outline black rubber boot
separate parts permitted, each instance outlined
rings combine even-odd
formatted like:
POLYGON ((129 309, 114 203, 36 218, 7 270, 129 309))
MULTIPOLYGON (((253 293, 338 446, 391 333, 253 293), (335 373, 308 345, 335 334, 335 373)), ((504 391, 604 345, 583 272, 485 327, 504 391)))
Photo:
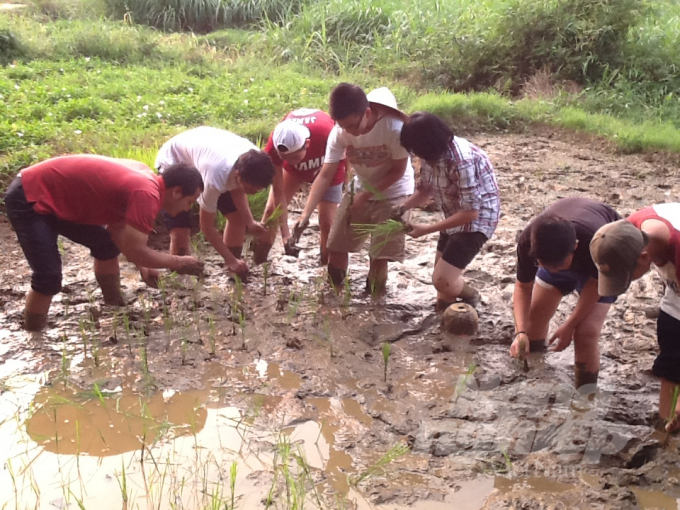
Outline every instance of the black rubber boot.
POLYGON ((344 281, 347 275, 347 271, 343 269, 330 266, 328 266, 328 277, 331 284, 336 288, 340 288, 344 285, 344 281))
MULTIPOLYGON (((586 370, 585 363, 578 363, 578 362, 574 364, 574 375, 575 387, 577 390, 585 386, 592 386, 593 391, 595 389, 597 384, 599 371, 591 372, 586 370)), ((586 388, 589 390, 592 388, 586 388)))
POLYGON ((547 347, 545 341, 545 339, 540 339, 538 340, 530 340, 529 342, 530 352, 545 352, 547 351, 547 347))
POLYGON ((466 282, 465 282, 461 293, 457 296, 459 300, 475 308, 476 308, 479 303, 481 299, 480 293, 466 282))
POLYGON ((25 309, 23 314, 24 322, 24 330, 31 332, 38 332, 42 330, 46 326, 47 322, 47 314, 43 314, 28 312, 25 309))

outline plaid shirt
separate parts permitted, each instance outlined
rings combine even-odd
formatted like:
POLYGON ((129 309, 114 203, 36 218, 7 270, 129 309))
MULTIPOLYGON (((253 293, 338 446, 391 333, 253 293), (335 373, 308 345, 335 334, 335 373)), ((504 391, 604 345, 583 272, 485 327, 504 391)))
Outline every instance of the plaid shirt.
POLYGON ((477 210, 479 214, 477 219, 467 224, 448 229, 446 233, 469 232, 480 232, 491 238, 499 221, 500 211, 499 191, 492 165, 486 153, 465 139, 454 136, 444 157, 437 161, 434 166, 430 166, 426 161, 422 161, 420 177, 418 188, 430 193, 445 216, 449 217, 461 210, 477 210))

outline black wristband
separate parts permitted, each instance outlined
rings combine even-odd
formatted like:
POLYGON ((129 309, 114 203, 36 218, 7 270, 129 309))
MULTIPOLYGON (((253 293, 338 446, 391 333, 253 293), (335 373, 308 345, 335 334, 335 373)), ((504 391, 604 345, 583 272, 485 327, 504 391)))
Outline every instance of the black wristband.
POLYGON ((519 331, 514 334, 513 339, 520 335, 520 334, 524 334, 528 336, 526 331, 519 331))

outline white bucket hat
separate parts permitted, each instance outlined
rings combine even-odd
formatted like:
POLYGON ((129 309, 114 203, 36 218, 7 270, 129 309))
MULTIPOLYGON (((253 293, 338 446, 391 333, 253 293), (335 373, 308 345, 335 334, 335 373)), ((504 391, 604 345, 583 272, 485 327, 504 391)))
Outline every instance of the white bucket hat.
POLYGON ((284 154, 288 154, 302 149, 305 145, 306 141, 310 136, 310 132, 308 128, 290 118, 278 124, 274 130, 272 138, 273 144, 277 151, 284 154))
POLYGON ((390 109, 402 120, 406 120, 408 116, 399 110, 396 99, 392 92, 386 87, 380 87, 380 88, 373 90, 367 94, 368 103, 374 103, 390 109))

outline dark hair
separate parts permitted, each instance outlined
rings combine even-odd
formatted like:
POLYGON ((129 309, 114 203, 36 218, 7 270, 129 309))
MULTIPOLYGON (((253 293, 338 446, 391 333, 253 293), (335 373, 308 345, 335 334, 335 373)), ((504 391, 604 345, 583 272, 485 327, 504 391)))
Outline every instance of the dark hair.
POLYGON ((266 188, 272 183, 275 171, 273 163, 269 156, 263 151, 255 149, 251 149, 240 156, 234 164, 233 169, 238 171, 242 180, 247 183, 259 188, 266 188))
POLYGON ((365 93, 361 87, 347 83, 341 83, 332 90, 330 97, 330 116, 335 121, 342 120, 354 114, 363 114, 369 106, 369 103, 365 93))
POLYGON ((560 265, 568 256, 574 252, 577 239, 575 227, 572 222, 555 215, 549 215, 541 214, 532 223, 530 241, 531 243, 530 254, 534 259, 548 265, 560 265))
POLYGON ((182 196, 189 196, 195 194, 197 189, 204 190, 204 183, 200 173, 195 167, 181 163, 176 163, 164 168, 161 175, 167 189, 179 186, 182 191, 182 196))
POLYGON ((410 116, 404 124, 401 131, 400 140, 401 145, 408 151, 425 160, 437 160, 443 157, 454 135, 451 129, 440 117, 428 112, 416 112, 410 116))

